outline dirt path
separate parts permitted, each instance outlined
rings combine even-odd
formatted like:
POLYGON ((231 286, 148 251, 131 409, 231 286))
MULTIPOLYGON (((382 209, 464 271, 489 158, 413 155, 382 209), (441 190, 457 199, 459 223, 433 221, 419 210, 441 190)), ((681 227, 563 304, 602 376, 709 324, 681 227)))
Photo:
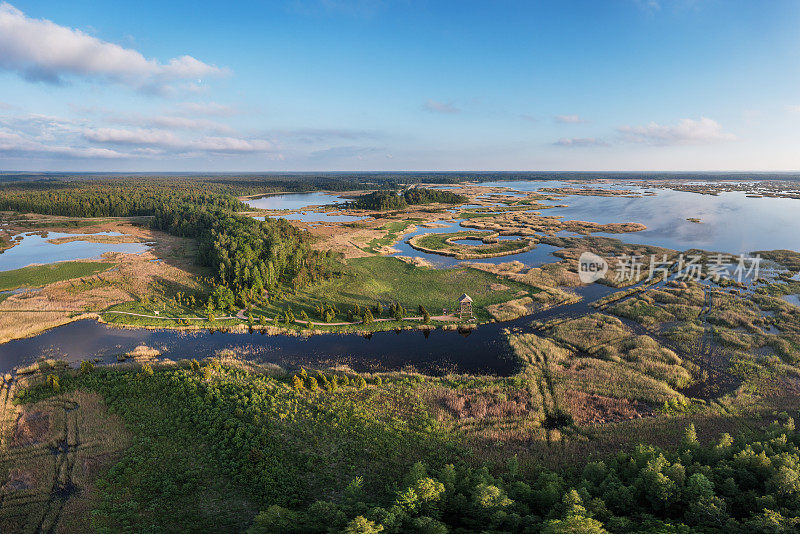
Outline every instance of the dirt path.
MULTIPOLYGON (((100 314, 117 314, 156 319, 179 320, 185 319, 186 320, 208 320, 208 317, 173 317, 157 315, 151 315, 120 311, 105 311, 101 312, 94 312, 100 314)), ((239 318, 246 320, 246 318, 242 315, 241 318, 238 314, 235 316, 231 316, 215 317, 215 320, 225 320, 239 318)), ((241 314, 243 310, 239 312, 241 314)))

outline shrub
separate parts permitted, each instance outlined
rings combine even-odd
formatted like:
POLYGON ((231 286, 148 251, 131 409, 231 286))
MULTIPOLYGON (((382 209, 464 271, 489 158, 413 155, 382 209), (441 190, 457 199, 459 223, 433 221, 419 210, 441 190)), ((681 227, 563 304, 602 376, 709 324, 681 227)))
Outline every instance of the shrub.
POLYGON ((48 387, 53 391, 57 393, 60 391, 59 377, 53 374, 49 374, 46 380, 48 387))

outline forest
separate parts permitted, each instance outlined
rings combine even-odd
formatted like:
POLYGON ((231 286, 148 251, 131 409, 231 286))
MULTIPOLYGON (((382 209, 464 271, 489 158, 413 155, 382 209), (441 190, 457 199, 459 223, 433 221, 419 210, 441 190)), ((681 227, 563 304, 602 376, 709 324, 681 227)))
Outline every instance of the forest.
POLYGON ((92 516, 92 526, 100 532, 130 531, 147 522, 149 532, 190 531, 246 531, 251 533, 332 532, 358 533, 447 532, 592 533, 747 533, 794 532, 800 525, 800 435, 790 417, 782 413, 737 437, 722 433, 713 442, 701 443, 693 425, 687 426, 679 445, 668 451, 645 443, 600 460, 588 460, 556 470, 509 457, 502 464, 490 463, 472 454, 459 437, 434 418, 422 398, 428 378, 417 375, 364 377, 353 373, 307 372, 273 375, 209 362, 190 361, 176 369, 143 367, 126 371, 96 368, 86 361, 80 371, 62 372, 20 392, 19 401, 28 404, 79 390, 99 392, 114 417, 121 417, 132 435, 131 446, 99 482, 100 500, 92 516))
POLYGON ((351 203, 351 208, 369 210, 382 211, 403 209, 410 205, 421 205, 434 203, 457 204, 466 202, 468 198, 463 195, 441 190, 424 188, 411 188, 401 192, 391 189, 377 191, 360 196, 351 203))
POLYGON ((196 238, 200 245, 200 261, 211 268, 221 286, 214 291, 212 307, 222 309, 231 308, 230 304, 246 306, 254 302, 268 300, 269 292, 282 285, 296 289, 332 276, 339 267, 338 255, 325 251, 312 250, 302 232, 283 219, 267 219, 263 221, 239 215, 214 205, 200 205, 187 202, 177 205, 163 204, 156 209, 151 223, 152 227, 180 236, 196 238))

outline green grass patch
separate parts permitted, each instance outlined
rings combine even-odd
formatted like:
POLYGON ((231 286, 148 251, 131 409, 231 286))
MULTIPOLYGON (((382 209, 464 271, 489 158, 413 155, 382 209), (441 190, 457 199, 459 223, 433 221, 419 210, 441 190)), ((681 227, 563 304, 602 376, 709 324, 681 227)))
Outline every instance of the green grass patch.
POLYGON ((399 302, 411 313, 416 315, 418 305, 422 304, 433 315, 439 315, 445 307, 452 311, 456 306, 458 297, 467 292, 473 299, 473 308, 479 320, 489 319, 489 314, 485 310, 486 306, 510 300, 519 292, 534 293, 539 289, 517 282, 500 278, 490 273, 465 267, 438 269, 414 266, 395 258, 379 256, 349 260, 344 276, 317 286, 305 289, 272 302, 260 311, 270 316, 281 313, 290 306, 298 319, 302 310, 307 312, 312 321, 321 321, 315 309, 318 304, 334 304, 341 312, 334 321, 346 321, 345 312, 357 304, 361 307, 374 306, 377 301, 384 303, 399 302), (497 291, 490 289, 492 283, 501 283, 510 289, 497 291))
MULTIPOLYGON (((122 324, 136 326, 166 327, 185 326, 192 325, 207 328, 217 328, 242 324, 240 319, 216 319, 209 321, 204 308, 183 306, 168 300, 159 300, 149 302, 131 301, 112 306, 105 311, 128 312, 124 314, 112 313, 103 313, 103 320, 111 324, 122 324), (145 316, 153 316, 157 310, 161 317, 144 317, 129 314, 139 314, 145 316), (180 319, 169 319, 165 317, 175 317, 180 319)), ((215 310, 215 317, 236 315, 222 310, 215 310)))
POLYGON ((403 219, 405 220, 393 221, 388 223, 381 227, 381 229, 387 232, 384 237, 371 240, 364 249, 366 251, 372 253, 377 253, 382 247, 391 245, 403 234, 408 227, 416 223, 421 222, 421 219, 403 219))
POLYGON ((72 261, 70 262, 60 262, 52 264, 31 266, 8 271, 0 272, 0 290, 9 290, 24 287, 37 287, 60 281, 89 276, 107 270, 116 264, 104 262, 86 262, 72 261))

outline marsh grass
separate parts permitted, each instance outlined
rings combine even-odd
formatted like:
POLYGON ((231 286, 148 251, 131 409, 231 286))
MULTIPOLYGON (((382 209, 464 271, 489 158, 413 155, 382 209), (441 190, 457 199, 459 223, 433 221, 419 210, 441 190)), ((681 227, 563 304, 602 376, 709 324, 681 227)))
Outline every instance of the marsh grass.
POLYGON ((15 289, 22 287, 36 287, 71 279, 86 277, 99 273, 113 267, 114 263, 100 262, 69 261, 45 265, 36 265, 13 270, 0 272, 0 291, 15 289))
POLYGON ((364 250, 371 253, 378 253, 382 248, 387 247, 395 243, 399 238, 411 225, 422 222, 422 219, 404 219, 404 220, 390 221, 380 228, 387 233, 383 237, 372 239, 366 246, 364 250))

